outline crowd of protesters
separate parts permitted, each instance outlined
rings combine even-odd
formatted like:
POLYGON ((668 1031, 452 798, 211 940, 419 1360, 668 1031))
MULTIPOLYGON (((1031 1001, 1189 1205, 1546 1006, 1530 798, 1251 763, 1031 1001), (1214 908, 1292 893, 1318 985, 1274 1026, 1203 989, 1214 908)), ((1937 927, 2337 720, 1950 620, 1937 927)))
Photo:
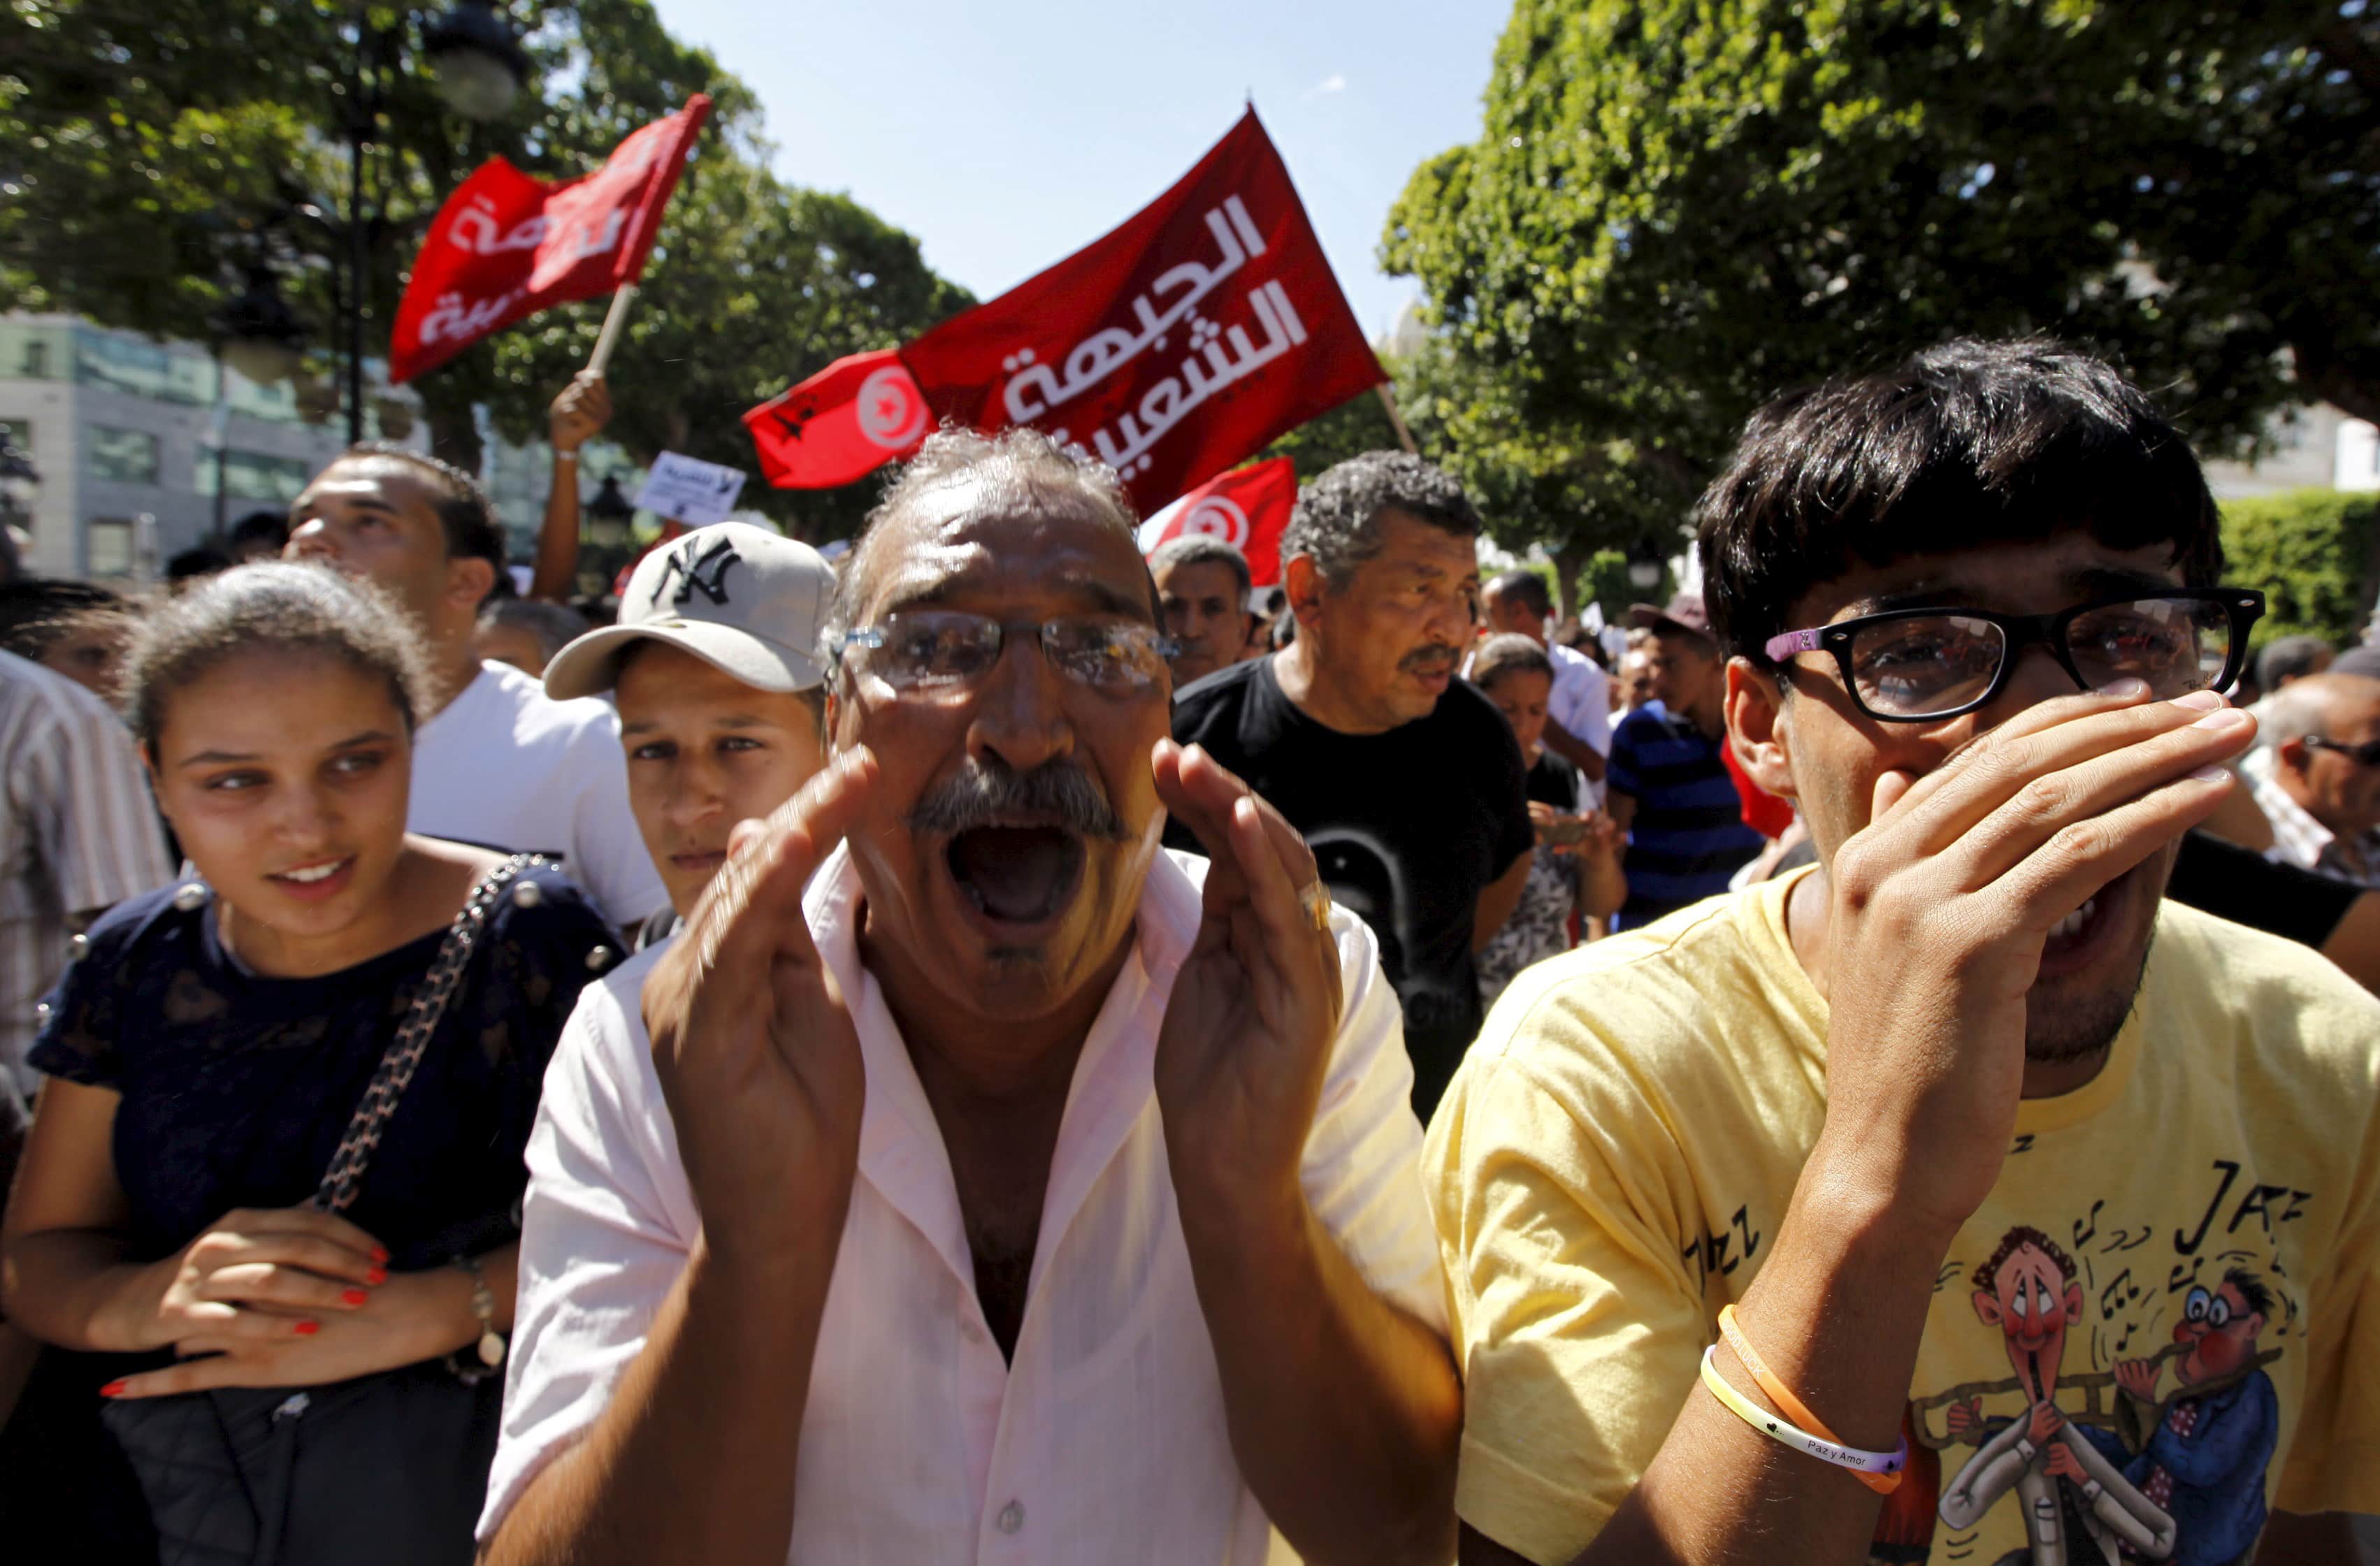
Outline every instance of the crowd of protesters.
POLYGON ((415 450, 359 444, 146 602, 77 582, 1 584, 0 1148, 15 1171, 0 1254, 0 1539, 80 1561, 441 1562, 1310 1560, 2350 1561, 2346 1514, 2380 1501, 2380 649, 2251 638, 2262 595, 2230 580, 2199 465, 2146 397, 2093 358, 2032 341, 1951 344, 1764 408, 1694 513, 1700 587, 1585 636, 1531 569, 1482 577, 1480 513, 1453 477, 1408 454, 1365 454, 1305 483, 1266 588, 1228 543, 1185 537, 1143 561, 1117 477, 1038 433, 933 435, 838 564, 762 526, 677 530, 637 562, 601 626, 566 607, 577 451, 609 409, 590 377, 555 401, 556 498, 525 582, 472 477, 415 450))

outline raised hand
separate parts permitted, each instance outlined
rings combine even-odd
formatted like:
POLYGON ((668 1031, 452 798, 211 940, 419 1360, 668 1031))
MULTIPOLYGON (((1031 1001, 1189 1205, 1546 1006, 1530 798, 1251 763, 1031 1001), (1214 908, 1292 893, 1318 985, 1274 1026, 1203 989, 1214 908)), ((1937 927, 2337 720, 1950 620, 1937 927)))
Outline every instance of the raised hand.
POLYGON ((2157 1401, 2156 1388, 2161 1378, 2161 1364, 2153 1358, 2119 1360, 2113 1370, 2118 1385, 2127 1393, 2140 1402, 2154 1405, 2157 1401))
POLYGON ((1922 778, 1889 771, 1876 782, 1872 821, 1834 854, 1828 890, 1828 1117, 1814 1163, 1863 1200, 1888 1192, 1900 1220, 1946 1243, 1992 1187, 2010 1140, 2026 1063, 2027 1003, 2051 929, 2210 813, 2233 783, 2221 766, 2252 740, 2255 722, 2204 691, 2174 701, 2149 701, 2136 680, 2131 687, 2045 701, 1994 729, 1922 778))
POLYGON ((648 977, 641 997, 655 1064, 712 1256, 762 1271, 795 1263, 839 1236, 856 1168, 865 1084, 859 1044, 843 993, 812 941, 801 905, 805 884, 849 829, 879 774, 873 756, 862 747, 845 753, 761 823, 746 822, 679 939, 648 977))
POLYGON ((1212 1196, 1231 1204, 1293 1198, 1305 1145, 1318 1102, 1342 1002, 1339 950, 1332 932, 1318 929, 1300 892, 1319 884, 1313 856, 1295 829, 1198 747, 1185 750, 1168 739, 1156 746, 1151 763, 1159 794, 1172 814, 1196 835, 1209 858, 1200 929, 1172 990, 1157 1047, 1155 1083, 1177 1185, 1186 1197, 1212 1196))
POLYGON ((555 451, 573 452, 602 431, 613 414, 606 382, 601 374, 582 370, 553 401, 549 408, 549 437, 555 451))

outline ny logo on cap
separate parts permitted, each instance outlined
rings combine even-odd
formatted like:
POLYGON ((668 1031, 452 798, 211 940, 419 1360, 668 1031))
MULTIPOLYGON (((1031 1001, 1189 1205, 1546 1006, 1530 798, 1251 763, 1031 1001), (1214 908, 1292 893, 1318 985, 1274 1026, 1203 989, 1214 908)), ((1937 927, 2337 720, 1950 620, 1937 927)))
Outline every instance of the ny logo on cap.
POLYGON ((694 593, 700 590, 714 605, 724 606, 729 602, 723 577, 728 567, 741 559, 730 539, 716 538, 697 556, 699 540, 690 539, 668 557, 652 593, 652 602, 658 604, 674 578, 678 580, 673 601, 682 605, 689 601, 694 593))

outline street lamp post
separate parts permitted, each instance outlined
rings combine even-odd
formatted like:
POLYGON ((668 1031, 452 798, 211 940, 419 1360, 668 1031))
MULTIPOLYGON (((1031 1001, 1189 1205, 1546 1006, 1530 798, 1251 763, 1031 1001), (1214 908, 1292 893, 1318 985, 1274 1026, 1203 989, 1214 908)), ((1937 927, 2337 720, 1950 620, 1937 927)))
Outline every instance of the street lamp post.
MULTIPOLYGON (((351 444, 363 439, 365 319, 371 248, 380 227, 377 214, 368 220, 364 212, 367 150, 377 135, 384 103, 382 84, 396 29, 375 30, 362 6, 357 11, 357 44, 343 129, 348 151, 348 188, 344 217, 334 219, 312 204, 297 210, 320 221, 345 248, 340 305, 345 329, 347 433, 351 444)), ((512 27, 488 0, 459 0, 452 8, 422 23, 423 48, 431 59, 441 97, 452 112, 474 123, 493 120, 507 112, 528 74, 529 62, 512 27)))
MULTIPOLYGON (((617 474, 607 474, 601 480, 597 493, 583 504, 586 549, 582 553, 582 562, 591 555, 597 597, 607 591, 632 551, 633 540, 631 526, 637 507, 621 491, 617 474)), ((580 571, 582 589, 589 572, 580 571)))

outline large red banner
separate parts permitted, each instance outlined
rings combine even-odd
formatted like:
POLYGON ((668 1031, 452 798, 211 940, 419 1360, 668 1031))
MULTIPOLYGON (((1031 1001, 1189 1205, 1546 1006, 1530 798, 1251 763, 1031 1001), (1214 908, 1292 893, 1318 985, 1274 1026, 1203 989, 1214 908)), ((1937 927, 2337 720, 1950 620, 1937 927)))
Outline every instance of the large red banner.
POLYGON ((986 431, 1027 423, 1086 445, 1119 472, 1144 515, 1262 447, 1277 435, 1386 379, 1342 295, 1280 155, 1252 109, 1177 185, 1109 235, 991 302, 945 322, 900 351, 932 411, 986 431))
POLYGON ((1283 456, 1233 469, 1189 492, 1151 516, 1139 530, 1138 544, 1145 555, 1178 537, 1214 537, 1238 549, 1248 562, 1254 588, 1276 586, 1280 579, 1280 545, 1297 497, 1297 482, 1293 459, 1283 456))
MULTIPOLYGON (((1386 379, 1340 290, 1281 159, 1252 110, 1173 188, 1106 237, 992 301, 954 317, 897 351, 929 414, 986 431, 1028 424, 1088 447, 1118 471, 1144 515, 1258 450, 1277 435, 1386 379)), ((842 362, 745 416, 772 484, 812 489, 851 481, 868 450, 833 439, 812 443, 811 431, 867 426, 863 411, 842 407, 863 390, 842 362)), ((868 383, 890 408, 902 386, 878 365, 868 383)), ((887 431, 906 431, 906 421, 876 418, 887 431)), ((907 453, 885 443, 884 459, 907 453)))
POLYGON ((552 185, 525 174, 499 156, 480 166, 450 197, 432 222, 400 305, 390 346, 390 379, 401 382, 444 362, 480 338, 552 305, 605 294, 640 278, 666 205, 712 100, 698 93, 678 112, 627 136, 600 170, 576 180, 552 185))

